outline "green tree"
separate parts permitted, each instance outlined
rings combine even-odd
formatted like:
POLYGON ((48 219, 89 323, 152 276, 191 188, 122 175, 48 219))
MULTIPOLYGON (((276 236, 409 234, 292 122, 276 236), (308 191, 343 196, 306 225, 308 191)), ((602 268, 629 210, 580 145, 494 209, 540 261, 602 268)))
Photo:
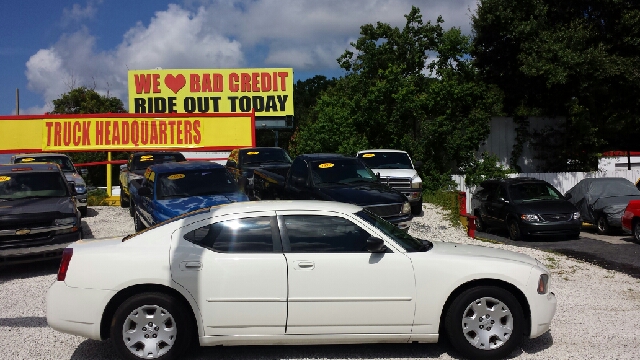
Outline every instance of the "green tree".
POLYGON ((419 9, 414 7, 406 17, 406 25, 401 29, 382 23, 362 25, 360 38, 352 45, 356 52, 348 50, 338 59, 340 66, 347 71, 347 75, 339 79, 336 85, 323 93, 313 111, 313 122, 303 127, 299 134, 298 152, 330 151, 352 154, 367 147, 405 149, 416 160, 423 160, 424 187, 430 191, 450 185, 450 172, 459 172, 473 162, 475 152, 488 134, 490 116, 499 113, 500 96, 496 90, 483 84, 469 57, 471 39, 455 28, 444 30, 442 17, 434 24, 423 21, 419 9), (436 59, 429 59, 432 53, 436 59))
MULTIPOLYGON (((109 113, 127 113, 121 100, 115 97, 101 95, 94 90, 84 87, 79 87, 71 90, 67 93, 61 95, 61 98, 53 100, 54 109, 49 114, 86 114, 109 113)), ((74 163, 82 163, 103 161, 107 160, 107 152, 71 152, 66 155, 69 155, 74 163)), ((86 180, 88 184, 96 186, 102 186, 106 185, 106 166, 101 165, 99 166, 90 166, 86 180)), ((129 153, 123 152, 114 152, 112 155, 112 160, 122 160, 127 159, 129 153)), ((119 167, 116 165, 112 165, 112 182, 117 185, 118 181, 119 167)))
MULTIPOLYGON (((640 2, 625 0, 539 0, 520 2, 505 0, 481 0, 472 21, 474 32, 474 49, 472 53, 484 79, 489 83, 497 85, 504 93, 504 108, 508 115, 523 118, 534 115, 566 117, 566 123, 554 127, 559 134, 561 159, 554 158, 547 170, 557 171, 582 169, 591 171, 597 164, 596 157, 599 152, 609 149, 639 149, 637 142, 640 106, 640 2)), ((537 142, 544 145, 544 137, 538 137, 537 142)))

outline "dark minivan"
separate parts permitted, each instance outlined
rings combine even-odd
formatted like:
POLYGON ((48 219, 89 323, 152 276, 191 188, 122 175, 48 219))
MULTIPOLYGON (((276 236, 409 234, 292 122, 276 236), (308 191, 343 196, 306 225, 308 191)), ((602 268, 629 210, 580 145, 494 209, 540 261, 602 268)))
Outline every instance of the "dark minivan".
POLYGON ((0 263, 33 261, 46 259, 61 254, 63 249, 70 243, 81 239, 81 226, 80 217, 75 198, 76 192, 73 183, 67 182, 63 173, 58 165, 30 163, 26 164, 0 165, 0 263))
POLYGON ((581 224, 580 213, 576 207, 568 201, 559 191, 546 181, 530 178, 510 178, 512 179, 487 180, 481 183, 474 193, 471 202, 472 211, 476 218, 476 229, 481 232, 489 228, 503 228, 507 229, 512 240, 520 240, 529 236, 567 236, 573 239, 579 238, 581 224))

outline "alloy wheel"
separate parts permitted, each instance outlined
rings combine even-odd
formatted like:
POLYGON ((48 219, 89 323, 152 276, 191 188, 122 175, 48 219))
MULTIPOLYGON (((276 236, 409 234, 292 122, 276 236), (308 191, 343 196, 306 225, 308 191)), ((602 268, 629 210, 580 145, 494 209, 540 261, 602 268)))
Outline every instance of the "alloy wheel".
POLYGON ((499 300, 491 297, 482 297, 469 304, 464 312, 461 324, 464 337, 474 347, 481 350, 491 350, 499 348, 509 340, 513 331, 514 323, 513 316, 508 306, 499 300))
POLYGON ((152 305, 145 305, 137 308, 130 313, 123 324, 122 333, 123 341, 125 345, 131 353, 141 358, 154 359, 161 357, 171 349, 176 340, 177 331, 173 317, 169 312, 160 306, 152 305))

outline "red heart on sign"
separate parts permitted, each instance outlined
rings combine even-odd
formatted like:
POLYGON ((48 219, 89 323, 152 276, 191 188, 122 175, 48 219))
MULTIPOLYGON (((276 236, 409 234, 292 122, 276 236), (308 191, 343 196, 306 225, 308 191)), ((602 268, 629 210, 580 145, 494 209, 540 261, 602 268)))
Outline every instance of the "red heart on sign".
POLYGON ((181 74, 175 76, 171 74, 170 74, 165 77, 164 82, 167 87, 172 90, 175 94, 185 86, 186 82, 186 81, 185 77, 181 74))

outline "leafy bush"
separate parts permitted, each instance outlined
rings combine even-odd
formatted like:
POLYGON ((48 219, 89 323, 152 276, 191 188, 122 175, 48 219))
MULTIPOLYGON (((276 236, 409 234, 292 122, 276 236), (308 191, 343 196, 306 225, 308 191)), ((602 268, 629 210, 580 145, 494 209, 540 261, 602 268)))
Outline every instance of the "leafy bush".
POLYGON ((445 217, 451 225, 455 226, 459 226, 461 225, 459 212, 460 213, 458 197, 458 191, 450 191, 438 190, 433 192, 425 192, 423 195, 423 201, 439 206, 444 209, 447 213, 445 217))
POLYGON ((105 200, 108 196, 106 190, 101 189, 97 189, 92 191, 91 190, 88 194, 87 203, 88 206, 104 206, 108 205, 105 200))

